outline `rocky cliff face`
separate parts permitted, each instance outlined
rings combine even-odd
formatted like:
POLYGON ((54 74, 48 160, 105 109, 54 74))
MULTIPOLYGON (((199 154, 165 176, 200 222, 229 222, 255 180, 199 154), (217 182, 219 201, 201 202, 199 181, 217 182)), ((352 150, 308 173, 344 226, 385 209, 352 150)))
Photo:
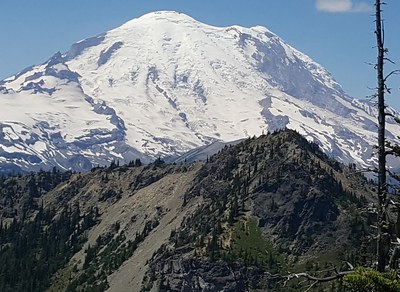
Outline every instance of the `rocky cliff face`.
MULTIPOLYGON (((193 250, 183 249, 176 249, 173 254, 165 252, 155 259, 158 268, 155 272, 160 274, 153 290, 160 291, 246 291, 250 288, 254 291, 258 290, 263 291, 268 287, 272 287, 275 281, 273 280, 268 280, 263 271, 255 266, 249 267, 236 263, 227 263, 223 261, 210 261, 206 259, 201 259, 195 256, 193 250)), ((146 278, 144 287, 151 286, 151 283, 146 284, 146 278)))

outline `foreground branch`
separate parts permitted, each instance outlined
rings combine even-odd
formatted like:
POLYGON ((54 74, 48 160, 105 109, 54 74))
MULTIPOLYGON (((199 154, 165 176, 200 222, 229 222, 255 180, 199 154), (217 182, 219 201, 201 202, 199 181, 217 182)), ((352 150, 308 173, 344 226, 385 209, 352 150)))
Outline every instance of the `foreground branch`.
POLYGON ((288 275, 284 286, 285 286, 287 282, 293 279, 296 279, 305 278, 309 280, 314 281, 317 283, 322 283, 331 281, 343 278, 345 275, 355 272, 353 271, 345 271, 341 272, 337 272, 335 275, 324 277, 316 277, 304 272, 300 273, 296 273, 288 275))

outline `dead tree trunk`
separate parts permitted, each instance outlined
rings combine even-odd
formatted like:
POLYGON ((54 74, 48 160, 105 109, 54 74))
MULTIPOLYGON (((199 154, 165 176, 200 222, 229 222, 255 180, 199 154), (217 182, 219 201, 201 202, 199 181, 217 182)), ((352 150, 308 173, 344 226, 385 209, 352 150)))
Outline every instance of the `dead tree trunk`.
POLYGON ((381 272, 385 271, 390 242, 390 238, 386 213, 387 209, 387 193, 386 170, 385 132, 385 101, 384 97, 385 93, 385 82, 383 69, 385 57, 385 53, 382 22, 381 15, 381 0, 376 0, 375 6, 376 10, 375 16, 377 47, 378 52, 376 68, 378 85, 377 89, 378 107, 378 201, 379 205, 378 212, 378 228, 377 251, 377 262, 378 260, 377 270, 381 272))

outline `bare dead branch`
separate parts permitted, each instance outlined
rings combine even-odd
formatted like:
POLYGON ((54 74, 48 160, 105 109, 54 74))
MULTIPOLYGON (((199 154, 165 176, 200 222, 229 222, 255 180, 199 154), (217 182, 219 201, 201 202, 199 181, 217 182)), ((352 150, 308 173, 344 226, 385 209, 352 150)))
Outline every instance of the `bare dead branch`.
POLYGON ((390 76, 400 74, 400 70, 396 69, 397 70, 393 70, 387 75, 386 76, 384 79, 385 83, 387 80, 390 76))
POLYGON ((387 170, 387 171, 391 177, 395 179, 400 181, 400 175, 396 174, 389 170, 387 170))
POLYGON ((400 116, 398 115, 396 115, 390 112, 386 112, 385 115, 386 116, 392 117, 394 121, 400 124, 400 116))
POLYGON ((386 155, 400 156, 400 145, 393 145, 392 143, 388 142, 387 141, 385 147, 391 150, 385 150, 385 155, 388 156, 386 155))
MULTIPOLYGON (((395 65, 396 63, 390 59, 386 57, 385 56, 384 60, 389 62, 395 65)), ((385 53, 388 53, 388 49, 386 47, 385 49, 385 53)))
POLYGON ((323 277, 316 277, 304 272, 300 273, 296 273, 288 275, 286 280, 284 286, 288 283, 287 282, 293 279, 297 279, 304 278, 309 280, 314 281, 318 283, 322 283, 340 279, 344 277, 346 275, 350 274, 354 272, 353 270, 349 270, 351 271, 347 271, 339 272, 331 276, 323 277))
POLYGON ((310 291, 315 285, 319 283, 320 282, 316 281, 314 283, 310 285, 308 289, 304 291, 306 292, 310 291))
POLYGON ((351 263, 346 261, 346 264, 349 266, 350 270, 354 270, 354 267, 351 263))

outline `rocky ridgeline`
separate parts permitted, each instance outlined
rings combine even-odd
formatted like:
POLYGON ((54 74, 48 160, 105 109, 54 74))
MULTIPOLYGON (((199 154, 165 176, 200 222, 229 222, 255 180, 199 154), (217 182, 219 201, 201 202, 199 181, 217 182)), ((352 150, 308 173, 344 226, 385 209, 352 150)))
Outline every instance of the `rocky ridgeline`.
MULTIPOLYGON (((343 260, 348 260, 355 264, 367 261, 374 248, 364 239, 373 220, 360 210, 372 202, 370 186, 365 178, 354 172, 354 166, 348 167, 326 156, 317 145, 308 141, 292 130, 285 130, 246 140, 234 146, 227 146, 204 162, 166 164, 160 158, 150 165, 142 165, 138 159, 125 166, 114 163, 107 167, 97 167, 86 173, 64 173, 57 170, 1 179, 0 184, 1 248, 5 251, 0 257, 8 257, 10 272, 17 268, 13 254, 19 250, 21 237, 35 229, 35 243, 50 235, 45 231, 60 226, 67 226, 65 236, 80 239, 65 252, 66 246, 59 244, 51 255, 52 269, 47 272, 49 278, 31 282, 14 278, 14 282, 0 273, 0 287, 5 291, 34 284, 37 290, 62 291, 104 291, 123 291, 127 286, 161 291, 206 290, 246 291, 246 289, 264 289, 281 285, 276 279, 271 279, 270 274, 283 273, 303 267, 311 269, 318 265, 338 264, 343 260), (20 231, 12 236, 6 235, 9 228, 20 231), (70 222, 64 214, 72 214, 70 222)), ((39 270, 48 260, 39 247, 28 241, 24 248, 26 264, 21 267, 31 267, 33 257, 39 270)), ((18 265, 22 275, 30 274, 18 265)))

